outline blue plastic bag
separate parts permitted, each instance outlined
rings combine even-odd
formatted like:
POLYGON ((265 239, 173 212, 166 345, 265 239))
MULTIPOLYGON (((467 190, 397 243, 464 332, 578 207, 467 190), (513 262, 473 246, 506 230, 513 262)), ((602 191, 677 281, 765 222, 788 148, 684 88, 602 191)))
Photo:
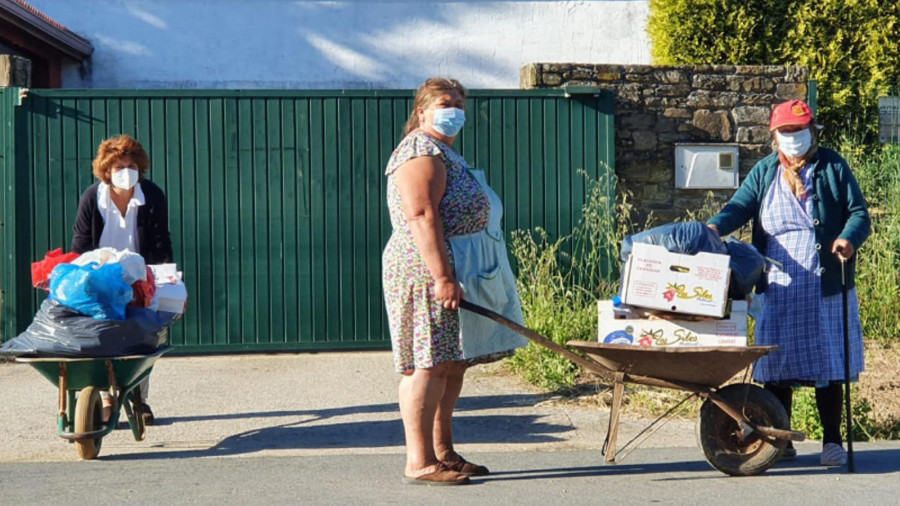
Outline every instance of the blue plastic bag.
POLYGON ((118 264, 107 264, 97 267, 93 262, 84 266, 65 264, 58 265, 50 275, 50 298, 55 301, 73 310, 96 319, 109 320, 125 320, 125 307, 133 298, 133 289, 123 281, 122 267, 118 264))

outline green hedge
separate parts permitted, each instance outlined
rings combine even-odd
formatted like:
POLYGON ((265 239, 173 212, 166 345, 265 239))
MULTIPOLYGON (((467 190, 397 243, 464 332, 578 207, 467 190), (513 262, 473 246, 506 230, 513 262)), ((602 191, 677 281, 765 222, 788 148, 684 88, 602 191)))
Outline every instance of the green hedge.
POLYGON ((672 0, 650 0, 648 31, 653 43, 652 54, 655 64, 790 64, 806 66, 810 69, 810 77, 820 82, 819 116, 821 122, 836 129, 863 127, 870 136, 877 127, 877 96, 898 92, 900 80, 900 2, 893 0, 672 0))

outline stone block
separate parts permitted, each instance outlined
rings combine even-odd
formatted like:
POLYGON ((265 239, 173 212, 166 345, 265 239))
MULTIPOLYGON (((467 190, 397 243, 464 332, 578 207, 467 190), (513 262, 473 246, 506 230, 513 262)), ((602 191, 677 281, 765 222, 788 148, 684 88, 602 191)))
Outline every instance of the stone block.
POLYGON ((565 84, 568 84, 569 86, 588 87, 593 86, 597 86, 596 82, 589 80, 566 80, 565 84))
MULTIPOLYGON (((694 140, 694 136, 686 131, 679 133, 660 133, 658 136, 658 142, 665 144, 669 144, 685 142, 689 142, 694 140)), ((691 125, 686 125, 686 130, 692 130, 691 125)))
POLYGON ((26 58, 14 55, 0 55, 0 87, 21 87, 26 88, 31 86, 31 77, 32 67, 31 60, 26 58))
POLYGON ((650 74, 626 73, 624 77, 626 81, 637 82, 649 82, 654 81, 654 77, 650 74))
POLYGON ((684 108, 672 108, 668 108, 664 110, 663 115, 664 117, 669 118, 689 119, 693 117, 692 111, 684 108))
POLYGON ((550 64, 544 64, 542 68, 543 72, 550 72, 562 74, 570 70, 573 66, 569 64, 563 64, 554 63, 550 64))
POLYGON ((706 90, 724 90, 726 82, 725 76, 714 74, 694 74, 692 84, 694 88, 706 90))
POLYGON ((777 85, 775 96, 778 100, 789 100, 794 99, 807 100, 807 86, 804 82, 799 84, 781 84, 777 85))
POLYGON ((655 130, 659 133, 669 133, 677 131, 678 126, 685 123, 685 119, 670 118, 662 117, 657 120, 655 130))
POLYGON ((656 95, 659 96, 665 97, 688 96, 691 92, 691 87, 686 84, 664 84, 658 86, 656 90, 656 95))
POLYGON ((806 83, 809 79, 809 72, 807 67, 799 66, 786 66, 785 69, 784 79, 788 82, 802 83, 806 83))
POLYGON ((687 106, 695 108, 731 108, 738 104, 739 100, 738 94, 733 92, 716 92, 704 90, 695 90, 688 95, 687 100, 687 106))
POLYGON ((742 94, 739 101, 742 105, 760 105, 770 107, 778 102, 777 101, 774 94, 770 93, 752 93, 748 94, 742 94))
POLYGON ((731 126, 727 113, 723 111, 713 111, 703 109, 695 111, 692 124, 695 128, 707 134, 711 140, 729 141, 732 137, 731 126))
POLYGON ((764 126, 753 126, 749 127, 738 127, 736 135, 736 142, 743 144, 755 144, 767 142, 771 139, 768 127, 764 126))
POLYGON ((650 65, 624 65, 623 69, 626 74, 651 74, 654 70, 654 66, 650 65))
POLYGON ((520 89, 532 89, 540 87, 540 67, 543 65, 535 64, 529 64, 521 67, 520 70, 520 81, 519 85, 520 89))
POLYGON ((781 76, 784 72, 784 67, 777 65, 737 65, 734 74, 741 75, 773 76, 781 76))
POLYGON ((768 123, 771 112, 770 107, 758 106, 737 106, 732 111, 733 117, 736 124, 741 125, 755 124, 756 125, 764 125, 768 123))
POLYGON ((562 78, 559 74, 551 73, 544 73, 539 83, 544 86, 559 86, 562 82, 562 78))
POLYGON ((769 92, 774 90, 775 84, 772 79, 764 77, 732 76, 727 76, 726 79, 727 84, 726 88, 730 91, 757 92, 769 92))
POLYGON ((703 65, 697 65, 693 68, 695 72, 710 73, 729 74, 734 73, 736 67, 733 65, 718 65, 720 64, 712 65, 705 64, 703 65))
POLYGON ((657 134, 652 131, 637 131, 633 133, 633 138, 634 142, 633 147, 636 151, 651 151, 657 148, 657 134))
POLYGON ((623 115, 621 122, 622 127, 628 129, 637 131, 638 130, 651 130, 655 125, 657 121, 657 115, 653 113, 634 113, 636 114, 623 115))
POLYGON ((689 82, 687 73, 682 70, 669 69, 665 70, 658 70, 653 73, 654 76, 659 82, 667 84, 683 84, 689 82))
POLYGON ((593 78, 599 81, 616 81, 622 79, 622 74, 620 66, 606 65, 602 65, 595 68, 593 72, 593 78))
POLYGON ((671 165, 665 164, 655 165, 648 168, 648 174, 647 181, 650 183, 665 183, 674 181, 674 168, 673 170, 674 163, 671 165))
POLYGON ((635 83, 626 83, 614 87, 617 91, 617 97, 621 100, 632 102, 639 102, 641 98, 642 85, 635 83))

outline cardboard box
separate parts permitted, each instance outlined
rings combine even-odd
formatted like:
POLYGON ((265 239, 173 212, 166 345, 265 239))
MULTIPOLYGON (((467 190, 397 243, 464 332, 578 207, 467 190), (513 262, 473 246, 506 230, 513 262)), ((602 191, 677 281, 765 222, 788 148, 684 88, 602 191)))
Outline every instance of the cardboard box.
POLYGON ((623 268, 622 299, 625 304, 679 313, 719 317, 724 316, 727 300, 730 256, 703 252, 692 255, 671 253, 662 246, 639 243, 634 243, 628 260, 623 268))
POLYGON ((704 321, 629 319, 615 319, 612 302, 600 300, 598 304, 598 343, 631 344, 639 346, 747 346, 747 317, 748 305, 746 301, 733 301, 729 318, 704 321))

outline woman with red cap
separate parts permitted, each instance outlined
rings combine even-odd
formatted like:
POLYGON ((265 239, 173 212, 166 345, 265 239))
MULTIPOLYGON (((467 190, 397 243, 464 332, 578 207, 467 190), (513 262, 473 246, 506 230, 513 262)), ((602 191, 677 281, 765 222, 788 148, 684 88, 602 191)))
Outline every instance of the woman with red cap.
MULTIPOLYGON (((755 342, 759 345, 778 345, 780 349, 757 361, 753 377, 777 396, 790 415, 793 386, 814 386, 818 411, 824 430, 821 465, 842 466, 846 461, 840 430, 844 369, 841 262, 846 262, 849 309, 851 356, 850 374, 855 378, 864 370, 862 332, 854 280, 855 253, 870 234, 870 222, 866 202, 846 161, 835 152, 817 144, 817 126, 810 108, 803 101, 793 100, 775 106, 770 122, 775 152, 759 161, 721 212, 709 220, 708 225, 722 234, 728 234, 752 220, 752 242, 759 251, 773 260, 765 277, 756 288, 756 298, 765 301, 755 325, 755 342)), ((787 458, 796 456, 796 451, 790 445, 785 452, 787 458)))

